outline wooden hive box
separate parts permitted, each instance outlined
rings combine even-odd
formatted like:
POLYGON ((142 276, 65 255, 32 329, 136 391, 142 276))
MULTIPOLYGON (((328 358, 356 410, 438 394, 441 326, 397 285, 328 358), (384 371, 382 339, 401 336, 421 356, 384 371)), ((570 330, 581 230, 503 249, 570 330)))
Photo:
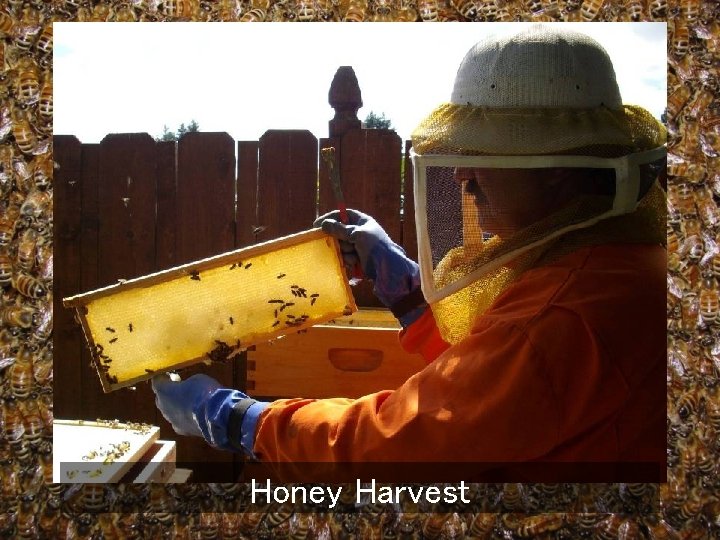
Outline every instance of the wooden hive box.
POLYGON ((250 395, 261 397, 293 397, 316 398, 341 397, 355 398, 381 390, 397 388, 409 377, 427 365, 422 356, 405 352, 400 345, 398 335, 400 326, 388 309, 361 309, 351 315, 335 319, 326 323, 317 325, 300 334, 289 335, 279 339, 250 348, 247 353, 247 390, 250 395))

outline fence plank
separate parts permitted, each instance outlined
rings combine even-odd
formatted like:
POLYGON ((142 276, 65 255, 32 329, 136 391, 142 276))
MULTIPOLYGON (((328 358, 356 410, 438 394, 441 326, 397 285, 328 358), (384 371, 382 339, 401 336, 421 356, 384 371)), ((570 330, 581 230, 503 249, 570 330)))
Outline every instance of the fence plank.
POLYGON ((311 228, 316 214, 317 159, 318 153, 318 141, 311 132, 304 130, 273 130, 265 133, 260 140, 258 194, 258 225, 265 228, 257 235, 258 240, 268 240, 311 228))
POLYGON ((156 142, 156 164, 157 170, 156 174, 157 190, 157 215, 155 227, 156 233, 156 254, 155 265, 157 270, 161 270, 176 266, 176 248, 175 244, 176 222, 176 159, 177 143, 173 141, 156 142))
MULTIPOLYGON (((237 146, 237 154, 238 158, 237 169, 236 192, 236 247, 243 247, 254 244, 256 240, 257 206, 258 159, 259 142, 255 141, 238 141, 237 146)), ((233 382, 232 387, 242 390, 247 390, 247 357, 246 353, 239 354, 233 364, 233 382)), ((244 457, 240 454, 234 454, 234 465, 233 478, 239 478, 244 466, 244 457)))
MULTIPOLYGON (((80 267, 76 269, 80 275, 82 293, 99 287, 98 276, 98 236, 100 219, 98 209, 100 144, 82 144, 82 216, 81 249, 82 256, 80 267)), ((92 420, 99 417, 98 411, 94 410, 94 403, 98 400, 101 393, 101 388, 87 344, 84 345, 81 356, 82 382, 81 394, 75 398, 81 400, 83 410, 82 418, 92 420)), ((81 332, 79 325, 77 332, 81 332)))
MULTIPOLYGON (((157 192, 156 196, 157 204, 155 231, 156 231, 155 262, 156 270, 162 270, 176 266, 176 251, 175 238, 177 226, 176 205, 176 169, 177 143, 173 141, 162 141, 156 143, 156 176, 157 192)), ((159 412, 153 403, 147 403, 147 409, 156 412, 153 424, 160 427, 160 437, 164 440, 174 440, 177 436, 170 425, 159 412)))
POLYGON ((79 418, 81 413, 82 366, 80 360, 83 347, 83 338, 72 311, 62 307, 62 298, 81 292, 80 273, 76 270, 80 267, 81 255, 82 204, 81 145, 75 136, 54 136, 53 141, 53 159, 60 165, 54 173, 53 184, 54 213, 53 234, 54 256, 53 327, 53 357, 55 367, 53 377, 54 414, 58 418, 79 418))
POLYGON ((178 145, 177 202, 177 264, 183 264, 201 258, 212 256, 233 249, 235 245, 235 214, 234 210, 235 180, 235 143, 227 133, 188 133, 181 138, 178 145))
POLYGON ((370 214, 376 219, 394 241, 401 242, 400 206, 401 180, 400 176, 401 140, 393 130, 370 129, 350 130, 342 139, 341 160, 341 173, 343 181, 346 202, 348 206, 370 214))
MULTIPOLYGON (((397 134, 392 130, 368 129, 349 130, 342 138, 340 154, 340 167, 344 198, 348 207, 357 209, 374 217, 393 240, 400 243, 402 235, 402 230, 400 218, 401 190, 400 174, 401 142, 397 134)), ((352 287, 356 303, 363 307, 379 307, 384 305, 373 295, 373 283, 364 279, 352 287)))
MULTIPOLYGON (((176 265, 232 250, 235 246, 235 143, 227 133, 188 133, 181 138, 178 145, 177 198, 176 265)), ((172 435, 177 442, 177 461, 193 469, 193 482, 233 481, 233 454, 212 449, 202 439, 172 435), (218 478, 217 474, 224 475, 223 468, 217 464, 227 464, 227 472, 224 478, 218 478)), ((185 371, 183 378, 202 371, 227 386, 233 385, 233 365, 197 366, 185 371)))
POLYGON ((257 194, 258 172, 258 151, 259 145, 257 141, 240 141, 237 146, 238 163, 237 168, 237 186, 236 237, 237 241, 236 247, 243 247, 256 243, 255 227, 258 222, 257 217, 257 194))
MULTIPOLYGON (((87 289, 113 284, 116 280, 137 277, 155 271, 156 150, 154 141, 148 134, 124 134, 105 136, 99 147, 97 203, 98 226, 97 233, 97 283, 87 289)), ((93 373, 86 381, 84 402, 99 418, 119 419, 154 423, 156 416, 155 408, 150 405, 155 401, 148 384, 138 385, 136 391, 125 389, 108 394, 103 394, 97 375, 93 373)))

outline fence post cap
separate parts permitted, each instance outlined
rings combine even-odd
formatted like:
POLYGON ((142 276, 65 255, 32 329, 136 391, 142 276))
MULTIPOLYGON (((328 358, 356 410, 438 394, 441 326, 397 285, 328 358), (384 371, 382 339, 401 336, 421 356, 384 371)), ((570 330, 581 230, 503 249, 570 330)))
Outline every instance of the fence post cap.
POLYGON ((357 116, 357 111, 363 105, 362 101, 360 88, 354 71, 351 66, 340 66, 336 72, 330 87, 328 97, 329 103, 335 111, 335 116, 329 123, 329 137, 336 137, 341 136, 350 129, 356 129, 361 127, 361 123, 357 116))

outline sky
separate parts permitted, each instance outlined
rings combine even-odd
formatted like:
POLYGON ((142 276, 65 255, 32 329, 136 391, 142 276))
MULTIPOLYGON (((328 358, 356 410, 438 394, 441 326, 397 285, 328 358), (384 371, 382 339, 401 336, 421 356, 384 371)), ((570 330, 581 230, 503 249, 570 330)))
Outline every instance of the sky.
MULTIPOLYGON (((328 103, 328 89, 338 66, 352 66, 359 83, 364 103, 357 116, 363 121, 370 111, 385 115, 403 140, 409 139, 413 129, 433 108, 449 100, 456 71, 466 52, 478 41, 492 34, 501 35, 518 30, 515 24, 495 23, 447 24, 367 23, 274 23, 252 24, 228 23, 54 23, 54 134, 73 134, 85 143, 97 143, 110 133, 146 132, 159 137, 165 125, 172 131, 194 119, 204 132, 225 131, 236 140, 257 140, 268 129, 308 129, 319 138, 328 136, 328 122, 335 113, 328 103)), ((612 58, 624 103, 642 105, 658 118, 666 106, 666 23, 574 23, 601 43, 612 58)))

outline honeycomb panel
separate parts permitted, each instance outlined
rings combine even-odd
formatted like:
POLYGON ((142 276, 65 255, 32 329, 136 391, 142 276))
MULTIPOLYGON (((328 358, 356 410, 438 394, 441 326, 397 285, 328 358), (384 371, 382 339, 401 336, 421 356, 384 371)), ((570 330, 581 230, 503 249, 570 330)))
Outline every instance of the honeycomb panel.
POLYGON ((345 277, 336 240, 316 229, 186 265, 65 300, 65 306, 76 306, 106 392, 149 378, 155 373, 184 367, 202 361, 228 361, 245 348, 290 333, 297 332, 355 310, 355 304, 345 277))

